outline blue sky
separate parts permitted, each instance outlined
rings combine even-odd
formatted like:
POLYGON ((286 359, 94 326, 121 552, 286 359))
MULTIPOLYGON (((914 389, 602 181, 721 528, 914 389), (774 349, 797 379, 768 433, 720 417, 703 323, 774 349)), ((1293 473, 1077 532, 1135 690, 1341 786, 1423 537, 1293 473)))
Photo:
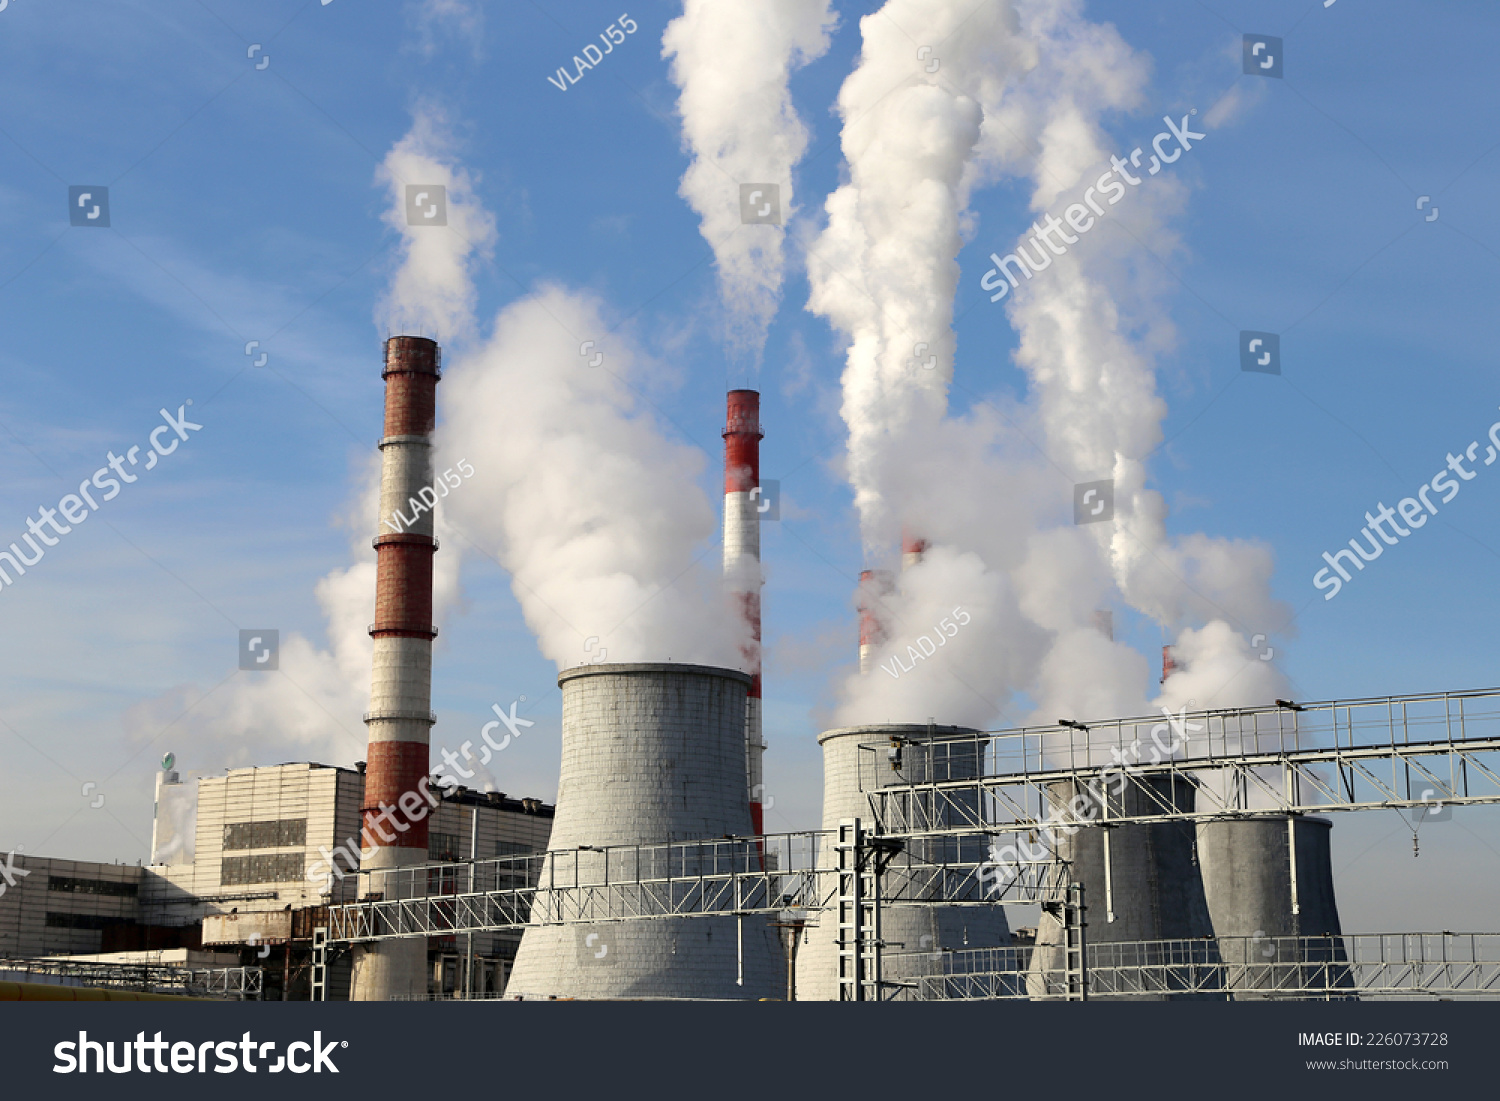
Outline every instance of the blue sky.
MULTIPOLYGON (((0 13, 0 462, 0 543, 20 538, 27 521, 188 401, 203 430, 69 535, 0 600, 0 850, 135 861, 149 845, 152 771, 169 748, 188 769, 223 767, 168 726, 143 738, 125 714, 178 691, 191 702, 237 677, 237 629, 263 626, 324 640, 316 583, 350 561, 348 515, 381 428, 380 338, 373 316, 400 256, 375 170, 423 104, 441 108, 499 234, 493 256, 475 268, 481 322, 546 282, 595 293, 614 319, 677 371, 648 397, 671 439, 705 453, 703 489, 716 498, 725 382, 763 390, 763 476, 783 482, 784 518, 764 530, 768 828, 815 826, 821 780, 814 734, 854 656, 853 588, 862 564, 858 520, 839 465, 841 338, 805 308, 810 290, 795 246, 759 373, 724 351, 711 253, 677 187, 686 165, 660 34, 678 6, 659 2, 628 12, 641 28, 565 93, 545 79, 619 16, 618 6, 217 0, 172 4, 13 0, 0 13), (110 227, 70 227, 68 188, 108 186, 110 227), (95 811, 79 789, 92 780, 109 800, 95 811), (269 359, 258 369, 243 349, 253 340, 269 359)), ((1155 271, 1176 336, 1155 360, 1168 440, 1150 462, 1151 483, 1172 506, 1167 528, 1263 541, 1275 552, 1274 594, 1297 610, 1295 628, 1269 641, 1298 698, 1329 700, 1494 684, 1500 470, 1484 470, 1438 515, 1326 602, 1311 583, 1323 555, 1359 534, 1365 510, 1408 496, 1500 417, 1493 359, 1500 323, 1486 300, 1500 270, 1500 216, 1490 198, 1500 171, 1500 103, 1492 67, 1500 13, 1478 0, 1421 9, 1374 1, 1090 3, 1154 67, 1141 109, 1104 120, 1121 151, 1142 143, 1168 115, 1233 99, 1230 114, 1172 170, 1189 191, 1155 271), (1241 75, 1242 33, 1285 37, 1285 79, 1241 75), (1240 371, 1240 330, 1281 334, 1281 377, 1240 371)), ((472 738, 492 705, 525 695, 537 724, 498 780, 511 795, 555 795, 559 695, 499 566, 471 559, 436 653, 436 743, 472 738)), ((1480 927, 1496 899, 1465 879, 1500 881, 1494 812, 1474 809, 1426 829, 1420 862, 1394 813, 1338 818, 1334 853, 1348 928, 1480 927)), ((978 287, 989 257, 1032 220, 1023 186, 1003 182, 974 195, 977 230, 961 253, 953 409, 1027 396, 1008 317, 978 287)), ((795 177, 807 234, 844 171, 832 101, 860 51, 858 18, 879 5, 842 3, 832 47, 791 81, 812 141, 795 177)), ((1149 655, 1164 642, 1154 623, 1117 612, 1117 632, 1149 655)), ((363 728, 352 714, 329 717, 349 747, 341 765, 362 757, 363 728)))

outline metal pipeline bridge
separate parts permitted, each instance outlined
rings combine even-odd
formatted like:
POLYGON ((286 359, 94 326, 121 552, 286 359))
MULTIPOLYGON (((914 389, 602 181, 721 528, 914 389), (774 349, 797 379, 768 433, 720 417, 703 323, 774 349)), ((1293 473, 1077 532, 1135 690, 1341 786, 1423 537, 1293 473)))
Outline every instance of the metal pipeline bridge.
POLYGON ((861 745, 860 786, 868 795, 871 819, 824 831, 569 850, 362 873, 363 899, 331 907, 326 941, 339 943, 649 919, 824 913, 840 926, 842 988, 850 1000, 901 998, 1087 998, 1171 993, 1215 997, 1500 996, 1500 934, 1346 934, 1317 969, 1318 945, 1270 945, 1275 960, 1253 956, 1233 939, 1086 945, 1083 892, 1055 856, 1016 860, 998 897, 984 875, 990 852, 1034 839, 1058 818, 1056 793, 1098 792, 1127 778, 1148 796, 1131 809, 1101 797, 1085 826, 1212 820, 1396 808, 1430 814, 1443 806, 1500 803, 1500 689, 1195 712, 957 736, 895 739, 861 745), (987 958, 944 952, 896 991, 881 978, 888 953, 879 938, 880 907, 904 903, 1042 905, 1056 914, 1066 930, 1065 965, 1054 975, 1025 970, 1019 949, 995 949, 987 958), (1187 783, 1151 783, 1162 776, 1187 783))

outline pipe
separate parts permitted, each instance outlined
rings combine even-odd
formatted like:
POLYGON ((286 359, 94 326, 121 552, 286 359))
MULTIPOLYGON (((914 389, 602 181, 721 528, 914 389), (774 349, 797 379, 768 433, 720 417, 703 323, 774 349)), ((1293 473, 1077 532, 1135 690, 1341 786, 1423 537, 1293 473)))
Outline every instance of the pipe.
MULTIPOLYGON (((475 864, 478 858, 477 851, 478 821, 477 806, 471 808, 471 830, 469 854, 468 885, 468 893, 472 896, 475 892, 475 864)), ((474 947, 474 935, 472 931, 467 934, 465 981, 465 1000, 472 999, 474 991, 473 974, 475 962, 474 947)))
POLYGON ((1104 827, 1102 833, 1102 846, 1105 899, 1106 921, 1111 924, 1116 920, 1113 904, 1114 899, 1113 890, 1113 882, 1110 828, 1104 827))
POLYGON ((1288 839, 1288 852, 1290 879, 1290 891, 1291 913, 1299 916, 1301 911, 1298 887, 1297 866, 1296 831, 1297 816, 1289 815, 1287 819, 1288 839))

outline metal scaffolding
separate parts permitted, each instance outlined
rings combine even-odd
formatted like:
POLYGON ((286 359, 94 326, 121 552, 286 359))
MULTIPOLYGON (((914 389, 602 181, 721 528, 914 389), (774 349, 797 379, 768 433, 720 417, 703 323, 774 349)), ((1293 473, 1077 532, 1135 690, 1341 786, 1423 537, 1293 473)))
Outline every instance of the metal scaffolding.
POLYGON ((904 739, 902 759, 908 774, 934 778, 910 783, 888 766, 886 740, 861 746, 860 776, 875 818, 889 835, 928 836, 1039 827, 1052 813, 1048 790, 1106 789, 1136 779, 1150 812, 1124 816, 1103 801, 1103 820, 1115 824, 1169 820, 1188 821, 1392 808, 1427 808, 1500 802, 1500 690, 1488 690, 1197 712, 959 736, 904 739), (970 743, 983 766, 979 776, 943 778, 939 745, 948 753, 957 744, 970 743), (1151 778, 1184 777, 1189 784, 1152 784, 1151 778), (1186 794, 1192 805, 1173 803, 1186 794))
POLYGON ((263 969, 259 967, 193 968, 166 965, 140 964, 58 959, 22 959, 0 958, 0 978, 17 982, 38 981, 73 986, 118 989, 150 993, 246 1000, 259 999, 263 989, 263 969))
MULTIPOLYGON (((840 884, 837 835, 831 831, 810 831, 745 838, 567 850, 462 863, 439 863, 370 872, 371 894, 358 902, 329 907, 328 940, 336 942, 366 942, 386 939, 655 918, 777 914, 786 909, 829 910, 835 906, 840 884), (822 854, 823 846, 834 846, 835 860, 822 854)), ((953 899, 952 905, 1039 904, 1066 891, 1066 869, 1050 859, 1024 863, 1002 897, 985 899, 978 873, 985 854, 977 847, 946 846, 938 859, 921 859, 904 851, 887 852, 879 871, 899 870, 881 900, 885 904, 953 899)), ((859 845, 874 850, 889 840, 865 827, 859 845)))
MULTIPOLYGON (((1087 950, 1087 997, 1094 1000, 1194 996, 1228 1000, 1320 1000, 1500 997, 1500 934, 1415 933, 1411 934, 1352 934, 1322 937, 1231 937, 1090 945, 1087 950)), ((921 1000, 1060 1000, 1071 997, 1071 972, 1034 968, 1029 947, 930 954, 924 959, 929 971, 916 979, 914 997, 921 1000)))

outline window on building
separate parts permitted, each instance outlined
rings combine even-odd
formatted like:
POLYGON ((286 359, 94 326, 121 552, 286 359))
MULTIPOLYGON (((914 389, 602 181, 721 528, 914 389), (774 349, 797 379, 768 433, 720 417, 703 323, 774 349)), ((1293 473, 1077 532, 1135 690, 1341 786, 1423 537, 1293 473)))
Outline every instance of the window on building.
POLYGON ((266 849, 306 845, 306 818, 224 824, 223 850, 266 849))
POLYGON ((496 857, 520 855, 529 855, 537 851, 537 846, 533 844, 501 840, 496 842, 496 857))
POLYGON ((299 881, 303 878, 304 858, 302 853, 223 858, 221 865, 220 884, 224 886, 263 883, 278 883, 299 881))
POLYGON ((48 884, 48 891, 119 897, 136 897, 138 893, 138 883, 88 879, 49 875, 48 884))
POLYGON ((433 860, 446 861, 457 861, 462 859, 462 854, 459 835, 434 831, 429 832, 429 858, 433 860))
POLYGON ((131 919, 123 917, 86 914, 49 912, 45 913, 45 923, 46 927, 97 930, 116 925, 129 923, 131 919))

